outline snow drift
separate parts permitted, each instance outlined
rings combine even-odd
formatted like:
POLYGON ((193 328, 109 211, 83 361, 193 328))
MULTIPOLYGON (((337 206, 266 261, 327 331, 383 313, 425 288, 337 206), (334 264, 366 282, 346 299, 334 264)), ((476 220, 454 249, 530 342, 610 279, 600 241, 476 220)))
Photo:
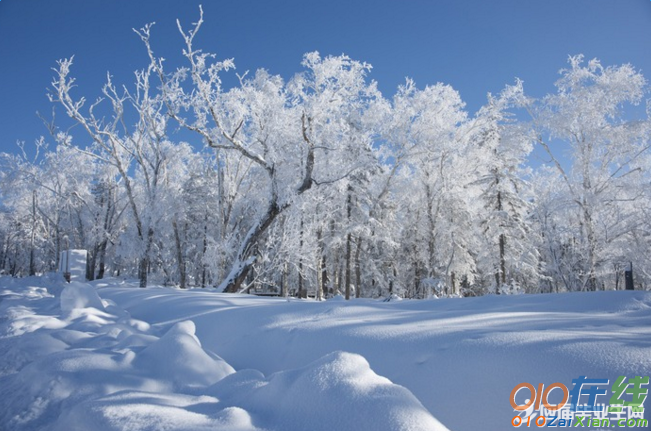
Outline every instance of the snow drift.
MULTIPOLYGON (((422 430, 446 430, 408 390, 376 374, 361 355, 342 352, 332 352, 302 367, 284 370, 265 377, 259 370, 237 371, 214 352, 203 347, 192 320, 180 319, 172 324, 156 327, 133 317, 113 300, 101 299, 102 293, 90 285, 77 282, 67 285, 35 279, 23 281, 1 279, 0 308, 3 319, 0 336, 0 355, 3 366, 0 376, 0 429, 69 431, 166 430, 422 430), (51 293, 37 284, 49 284, 51 293)), ((149 293, 166 293, 168 290, 150 289, 149 293)))

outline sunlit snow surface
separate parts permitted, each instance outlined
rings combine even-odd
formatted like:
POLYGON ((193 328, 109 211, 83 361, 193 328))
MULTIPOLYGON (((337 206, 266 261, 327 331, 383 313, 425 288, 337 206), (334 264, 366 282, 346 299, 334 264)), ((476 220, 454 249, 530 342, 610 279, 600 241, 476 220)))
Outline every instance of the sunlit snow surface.
POLYGON ((571 388, 571 380, 583 374, 594 379, 651 375, 651 292, 606 292, 385 302, 374 300, 330 301, 320 302, 219 294, 211 290, 138 289, 135 285, 113 280, 67 286, 53 277, 18 279, 0 278, 0 430, 275 430, 280 431, 329 430, 502 430, 512 428, 509 393, 520 382, 552 384, 559 381, 571 388))

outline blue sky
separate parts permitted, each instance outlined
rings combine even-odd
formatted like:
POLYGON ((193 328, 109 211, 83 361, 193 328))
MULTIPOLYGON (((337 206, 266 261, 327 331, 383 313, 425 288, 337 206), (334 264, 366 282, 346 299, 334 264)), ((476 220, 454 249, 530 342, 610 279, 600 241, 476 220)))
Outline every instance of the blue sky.
MULTIPOLYGON (((287 78, 301 70, 300 61, 305 52, 317 50, 323 55, 343 53, 374 65, 371 75, 388 98, 408 75, 421 87, 438 82, 450 84, 459 91, 470 112, 474 113, 485 101, 487 92, 497 92, 517 77, 524 79, 526 92, 534 96, 541 96, 552 90, 559 69, 565 67, 568 54, 584 53, 587 58, 599 57, 605 65, 631 63, 651 80, 651 0, 372 0, 288 1, 256 0, 204 0, 205 24, 198 38, 198 46, 223 58, 234 58, 239 73, 261 67, 287 78)), ((16 140, 24 140, 29 144, 47 131, 35 114, 37 110, 49 116, 52 108, 46 97, 57 59, 76 55, 73 72, 78 81, 77 94, 92 100, 98 96, 108 70, 119 84, 131 84, 134 70, 146 67, 147 61, 143 45, 131 30, 154 20, 153 44, 158 53, 168 59, 168 67, 180 64, 181 40, 174 21, 178 18, 187 26, 197 19, 199 0, 0 0, 0 151, 17 152, 16 140)), ((59 109, 56 116, 63 117, 64 113, 59 109)))

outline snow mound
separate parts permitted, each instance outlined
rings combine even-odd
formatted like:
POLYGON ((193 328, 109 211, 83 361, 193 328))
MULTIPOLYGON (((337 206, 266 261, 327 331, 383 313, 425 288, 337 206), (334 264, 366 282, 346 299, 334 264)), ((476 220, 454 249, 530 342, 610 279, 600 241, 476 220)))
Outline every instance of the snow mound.
POLYGON ((194 399, 197 405, 186 406, 188 395, 176 391, 192 390, 198 392, 233 372, 233 368, 216 355, 202 348, 193 321, 181 321, 159 338, 147 322, 132 318, 129 313, 109 301, 103 301, 93 287, 84 283, 70 283, 53 295, 45 289, 10 281, 7 287, 0 284, 0 430, 24 431, 62 429, 70 430, 159 429, 189 430, 208 429, 255 430, 247 413, 233 409, 226 411, 221 406, 208 415, 195 411, 195 407, 217 400, 194 399), (137 394, 131 404, 126 394, 137 394))
POLYGON ((202 348, 199 340, 195 335, 195 324, 191 321, 184 321, 176 324, 162 337, 142 351, 135 360, 135 365, 150 371, 160 378, 172 381, 179 388, 184 388, 202 386, 208 386, 235 372, 233 368, 217 355, 202 348))
POLYGON ((410 391, 373 372, 365 358, 357 354, 342 352, 333 352, 302 368, 275 373, 266 379, 256 379, 257 373, 248 370, 241 376, 237 373, 217 383, 212 389, 217 396, 231 399, 256 416, 268 418, 277 430, 346 431, 376 431, 421 430, 426 431, 447 430, 422 405, 410 391), (238 390, 232 393, 235 386, 238 390))
POLYGON ((70 312, 76 309, 93 308, 100 310, 104 310, 104 306, 101 299, 94 288, 86 283, 72 282, 61 291, 60 302, 62 312, 70 312))
POLYGON ((124 392, 77 405, 59 419, 52 431, 121 431, 125 430, 134 431, 166 430, 185 431, 263 431, 253 425, 250 415, 241 408, 229 407, 221 410, 217 408, 218 399, 204 396, 197 397, 177 394, 173 395, 138 392, 124 392))
POLYGON ((161 288, 104 287, 97 290, 105 309, 94 308, 88 298, 75 299, 72 311, 64 313, 60 296, 47 280, 5 280, 0 276, 0 430, 24 431, 211 430, 281 431, 328 430, 444 430, 438 419, 452 430, 505 430, 514 414, 507 397, 518 382, 561 382, 569 387, 578 375, 616 380, 617 376, 647 376, 651 371, 651 292, 628 291, 533 295, 491 295, 478 298, 383 302, 367 300, 325 302, 301 301, 161 288))
POLYGON ((10 291, 0 288, 2 317, 7 320, 0 330, 0 374, 0 430, 25 431, 120 431, 125 430, 222 431, 351 431, 446 430, 430 414, 410 391, 375 373, 362 355, 340 352, 331 353, 303 367, 275 373, 267 377, 258 370, 235 371, 226 361, 201 345, 194 320, 180 319, 156 327, 134 317, 111 300, 102 300, 94 287, 81 283, 72 283, 53 296, 43 289, 17 286, 10 291), (161 327, 170 328, 159 337, 161 327))

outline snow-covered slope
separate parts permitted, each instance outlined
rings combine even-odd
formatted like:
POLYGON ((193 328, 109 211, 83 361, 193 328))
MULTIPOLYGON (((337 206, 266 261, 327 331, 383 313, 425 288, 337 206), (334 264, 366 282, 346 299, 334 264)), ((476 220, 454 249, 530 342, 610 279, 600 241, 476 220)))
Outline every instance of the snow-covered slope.
MULTIPOLYGON (((101 298, 106 289, 99 291, 87 284, 75 283, 65 286, 61 283, 38 279, 22 280, 1 279, 0 298, 0 355, 2 366, 0 376, 0 430, 106 431, 111 430, 298 430, 423 430, 446 430, 410 391, 376 374, 361 355, 335 351, 294 368, 267 375, 252 369, 237 371, 201 342, 192 319, 183 319, 155 328, 143 320, 132 318, 129 313, 111 301, 101 298)), ((172 291, 164 289, 149 289, 151 301, 172 291)), ((162 317, 169 305, 161 302, 157 314, 162 317)), ((127 289, 128 293, 141 293, 135 289, 127 289)))
POLYGON ((0 335, 0 429, 20 430, 135 430, 142 429, 199 430, 426 430, 445 429, 436 419, 452 430, 502 430, 512 428, 509 393, 520 382, 571 385, 571 380, 581 375, 596 378, 651 375, 651 292, 606 292, 386 302, 364 300, 320 302, 219 294, 209 290, 140 289, 110 281, 89 286, 75 283, 61 292, 63 285, 48 279, 0 280, 0 335))

